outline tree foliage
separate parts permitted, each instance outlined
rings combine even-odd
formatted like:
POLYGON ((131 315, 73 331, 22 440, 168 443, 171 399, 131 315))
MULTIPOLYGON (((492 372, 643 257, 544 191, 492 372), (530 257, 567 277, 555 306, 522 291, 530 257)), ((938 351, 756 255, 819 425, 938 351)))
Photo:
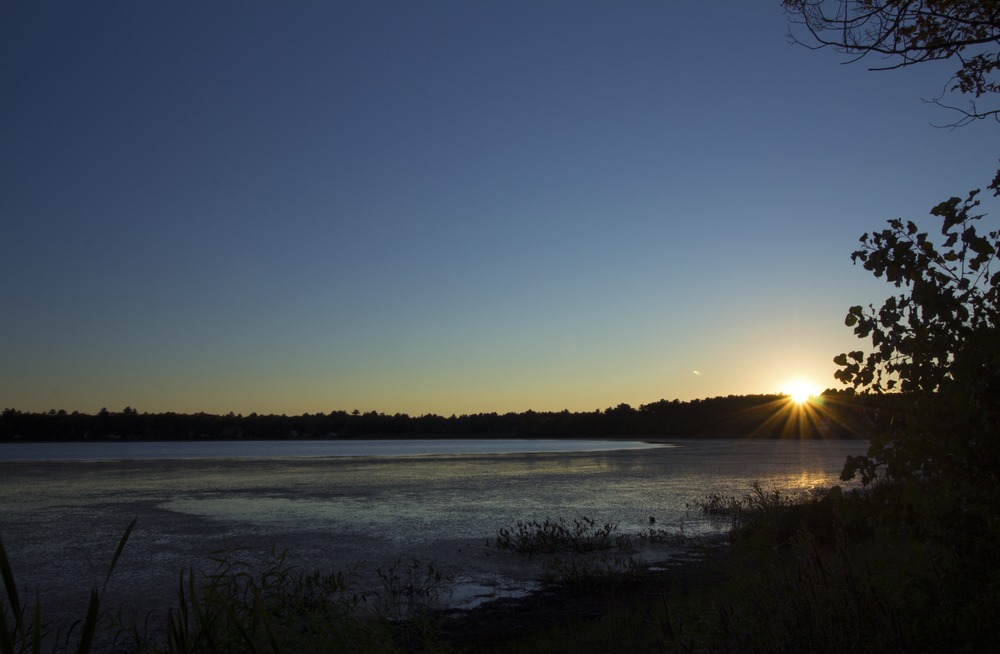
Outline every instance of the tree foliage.
POLYGON ((881 56, 885 63, 871 66, 873 70, 890 70, 938 60, 956 59, 960 64, 943 92, 934 99, 935 103, 957 110, 961 117, 954 125, 962 125, 977 119, 991 117, 1000 120, 1000 110, 982 102, 1000 92, 1000 85, 996 78, 1000 64, 1000 0, 782 0, 793 24, 799 27, 792 32, 792 40, 816 48, 828 47, 851 56, 856 60, 868 55, 881 56), (966 107, 948 106, 942 101, 947 91, 972 96, 966 107))
POLYGON ((103 411, 94 415, 62 410, 37 413, 23 412, 9 408, 0 412, 0 443, 9 441, 146 440, 218 440, 275 439, 478 437, 558 438, 715 437, 757 437, 818 436, 820 431, 842 437, 858 436, 858 424, 866 424, 873 408, 860 398, 855 403, 854 392, 827 390, 821 399, 826 406, 822 422, 802 410, 793 410, 786 396, 777 394, 716 397, 686 401, 662 400, 634 407, 624 403, 603 410, 587 411, 480 413, 446 417, 433 414, 415 416, 342 410, 294 416, 268 415, 141 413, 128 407, 120 412, 103 411))
MULTIPOLYGON (((996 263, 1000 245, 1000 229, 980 233, 979 189, 964 198, 954 197, 935 206, 930 213, 941 220, 940 239, 920 231, 913 222, 891 219, 886 230, 861 236, 861 248, 852 254, 853 261, 902 290, 878 307, 851 306, 845 321, 859 338, 871 340, 872 349, 867 355, 860 351, 838 354, 836 378, 859 389, 874 392, 899 391, 910 400, 909 409, 883 434, 874 438, 867 458, 853 459, 844 471, 847 478, 859 470, 866 482, 874 478, 878 469, 885 469, 890 477, 899 478, 914 474, 933 475, 959 466, 967 475, 973 469, 995 476, 997 469, 997 408, 1000 403, 1000 272, 996 263)), ((1000 171, 987 188, 995 196, 1000 195, 1000 171)))

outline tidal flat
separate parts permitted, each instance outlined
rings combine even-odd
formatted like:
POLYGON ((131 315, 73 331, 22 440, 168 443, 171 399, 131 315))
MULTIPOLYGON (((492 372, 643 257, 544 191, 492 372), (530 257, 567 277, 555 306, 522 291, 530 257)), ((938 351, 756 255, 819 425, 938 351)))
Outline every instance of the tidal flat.
MULTIPOLYGON (((539 560, 496 549, 496 532, 519 521, 587 517, 616 525, 624 533, 637 533, 651 526, 697 538, 715 537, 728 526, 703 515, 692 504, 711 494, 743 494, 753 482, 803 493, 835 484, 846 455, 860 454, 865 444, 858 441, 751 441, 691 440, 652 449, 521 454, 376 457, 29 462, 0 464, 0 532, 20 587, 32 596, 37 589, 47 616, 54 621, 81 616, 90 587, 101 584, 116 543, 133 517, 139 519, 107 589, 105 607, 160 622, 175 601, 180 571, 212 572, 212 552, 237 551, 249 561, 287 550, 287 563, 303 570, 352 571, 360 591, 377 583, 371 571, 401 562, 432 563, 449 581, 438 597, 443 606, 462 608, 498 598, 516 596, 535 588, 540 577, 539 560)), ((659 545, 636 554, 648 563, 669 559, 678 549, 659 545)))

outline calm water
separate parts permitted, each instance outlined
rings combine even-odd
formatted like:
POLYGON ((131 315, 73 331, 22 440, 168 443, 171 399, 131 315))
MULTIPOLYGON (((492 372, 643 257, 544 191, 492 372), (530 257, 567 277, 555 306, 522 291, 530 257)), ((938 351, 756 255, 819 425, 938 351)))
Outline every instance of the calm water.
POLYGON ((504 454, 550 452, 575 452, 644 449, 660 446, 653 444, 635 441, 569 440, 482 439, 476 440, 409 439, 403 440, 384 440, 264 441, 135 442, 15 443, 0 445, 0 461, 108 461, 198 459, 283 459, 349 457, 416 456, 446 454, 504 454))
POLYGON ((208 552, 224 547, 246 547, 258 553, 273 547, 288 549, 291 562, 309 569, 381 566, 398 558, 432 560, 457 578, 467 593, 495 594, 524 583, 539 572, 524 560, 486 548, 500 527, 511 527, 519 520, 588 516, 631 533, 647 528, 653 516, 657 526, 693 535, 714 533, 723 528, 688 507, 710 493, 740 494, 755 481, 800 492, 835 484, 846 456, 863 453, 867 444, 859 441, 776 441, 684 440, 667 447, 613 443, 617 449, 598 449, 595 441, 575 441, 584 451, 553 451, 544 449, 575 442, 475 441, 406 442, 407 446, 428 449, 389 452, 390 442, 365 442, 379 451, 352 450, 362 444, 340 442, 252 443, 239 444, 278 450, 250 452, 207 443, 199 453, 186 443, 83 444, 125 448, 129 455, 101 453, 55 460, 71 451, 65 445, 49 450, 48 461, 41 461, 24 446, 1 447, 0 534, 22 585, 45 589, 59 606, 85 601, 86 588, 99 581, 121 532, 135 515, 139 523, 112 580, 111 592, 135 606, 159 610, 172 599, 180 569, 206 569, 208 552))

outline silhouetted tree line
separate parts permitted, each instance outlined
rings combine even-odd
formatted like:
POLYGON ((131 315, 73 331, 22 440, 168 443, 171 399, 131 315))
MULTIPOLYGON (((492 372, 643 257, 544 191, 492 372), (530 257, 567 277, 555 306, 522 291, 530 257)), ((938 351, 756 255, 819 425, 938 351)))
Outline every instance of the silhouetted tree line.
POLYGON ((417 416, 354 411, 292 415, 141 413, 129 406, 117 413, 103 409, 96 414, 52 410, 44 413, 28 413, 6 408, 0 416, 0 441, 155 440, 312 439, 342 438, 491 437, 535 438, 591 437, 612 438, 651 437, 756 437, 769 438, 787 436, 870 437, 872 429, 884 420, 891 398, 829 390, 805 408, 796 408, 782 395, 734 395, 681 402, 662 400, 634 408, 627 404, 590 412, 560 412, 484 413, 446 417, 432 414, 417 416))

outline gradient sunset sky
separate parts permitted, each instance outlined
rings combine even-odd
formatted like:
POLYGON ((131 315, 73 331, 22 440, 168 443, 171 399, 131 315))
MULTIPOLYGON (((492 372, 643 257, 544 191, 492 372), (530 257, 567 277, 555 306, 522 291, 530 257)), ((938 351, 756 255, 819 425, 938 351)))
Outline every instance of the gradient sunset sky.
POLYGON ((833 356, 862 345, 842 323, 848 306, 882 301, 893 290, 849 262, 859 236, 899 216, 933 229, 931 206, 989 182, 997 167, 996 128, 936 129, 956 117, 923 101, 943 89, 953 65, 931 65, 887 73, 788 43, 781 2, 616 2, 499 0, 490 2, 200 2, 7 2, 0 5, 0 274, 0 406, 28 411, 65 410, 297 413, 340 409, 425 414, 597 409, 627 403, 781 391, 796 377, 835 388, 833 356))

